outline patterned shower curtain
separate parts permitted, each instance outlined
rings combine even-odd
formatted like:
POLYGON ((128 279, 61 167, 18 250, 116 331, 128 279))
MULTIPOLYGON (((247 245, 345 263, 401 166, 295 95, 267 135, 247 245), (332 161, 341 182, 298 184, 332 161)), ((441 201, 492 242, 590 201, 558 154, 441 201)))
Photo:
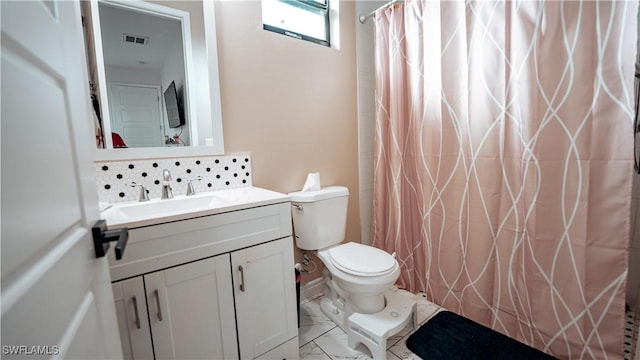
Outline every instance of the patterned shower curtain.
POLYGON ((633 147, 633 88, 637 2, 579 1, 425 1, 413 0, 376 12, 376 117, 374 245, 397 254, 402 270, 399 285, 412 291, 425 291, 429 300, 560 358, 622 358, 625 286, 627 272, 633 147))

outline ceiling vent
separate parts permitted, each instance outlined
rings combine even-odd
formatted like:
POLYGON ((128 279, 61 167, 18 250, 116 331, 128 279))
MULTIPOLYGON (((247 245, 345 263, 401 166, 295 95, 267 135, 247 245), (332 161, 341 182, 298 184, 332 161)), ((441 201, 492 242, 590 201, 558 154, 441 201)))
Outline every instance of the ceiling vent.
POLYGON ((123 38, 124 42, 129 43, 135 44, 144 45, 148 42, 148 37, 146 37, 123 33, 123 38))

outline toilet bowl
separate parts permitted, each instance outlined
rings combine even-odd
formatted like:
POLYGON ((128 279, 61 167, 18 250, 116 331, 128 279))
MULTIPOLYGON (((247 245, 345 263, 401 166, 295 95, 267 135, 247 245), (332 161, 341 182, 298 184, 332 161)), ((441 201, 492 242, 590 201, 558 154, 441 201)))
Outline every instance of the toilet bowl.
POLYGON ((370 246, 352 242, 350 242, 325 249, 319 250, 317 254, 331 275, 333 279, 347 297, 355 312, 367 314, 379 312, 385 307, 384 292, 390 289, 400 275, 400 268, 395 258, 384 251, 370 246))

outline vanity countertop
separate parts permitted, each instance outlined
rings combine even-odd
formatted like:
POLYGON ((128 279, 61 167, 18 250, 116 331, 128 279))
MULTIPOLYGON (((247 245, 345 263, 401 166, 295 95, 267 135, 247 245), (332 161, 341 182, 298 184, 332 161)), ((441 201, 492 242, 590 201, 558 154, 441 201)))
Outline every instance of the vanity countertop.
POLYGON ((113 204, 101 213, 101 218, 106 220, 108 228, 112 229, 124 227, 135 228, 211 215, 254 207, 291 201, 288 195, 257 187, 252 186, 240 188, 199 193, 192 196, 181 195, 170 199, 163 200, 155 198, 145 202, 131 201, 113 204))

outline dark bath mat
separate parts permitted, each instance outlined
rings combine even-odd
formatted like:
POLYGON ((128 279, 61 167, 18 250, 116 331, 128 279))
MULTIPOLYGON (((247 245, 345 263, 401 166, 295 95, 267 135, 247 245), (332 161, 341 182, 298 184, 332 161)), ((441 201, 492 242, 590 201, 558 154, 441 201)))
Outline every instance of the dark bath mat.
POLYGON ((550 360, 555 358, 536 349, 473 321, 448 311, 444 311, 437 314, 423 325, 413 334, 406 341, 407 348, 424 360, 468 360, 472 359, 481 360, 500 360, 504 359, 525 360, 550 360))

